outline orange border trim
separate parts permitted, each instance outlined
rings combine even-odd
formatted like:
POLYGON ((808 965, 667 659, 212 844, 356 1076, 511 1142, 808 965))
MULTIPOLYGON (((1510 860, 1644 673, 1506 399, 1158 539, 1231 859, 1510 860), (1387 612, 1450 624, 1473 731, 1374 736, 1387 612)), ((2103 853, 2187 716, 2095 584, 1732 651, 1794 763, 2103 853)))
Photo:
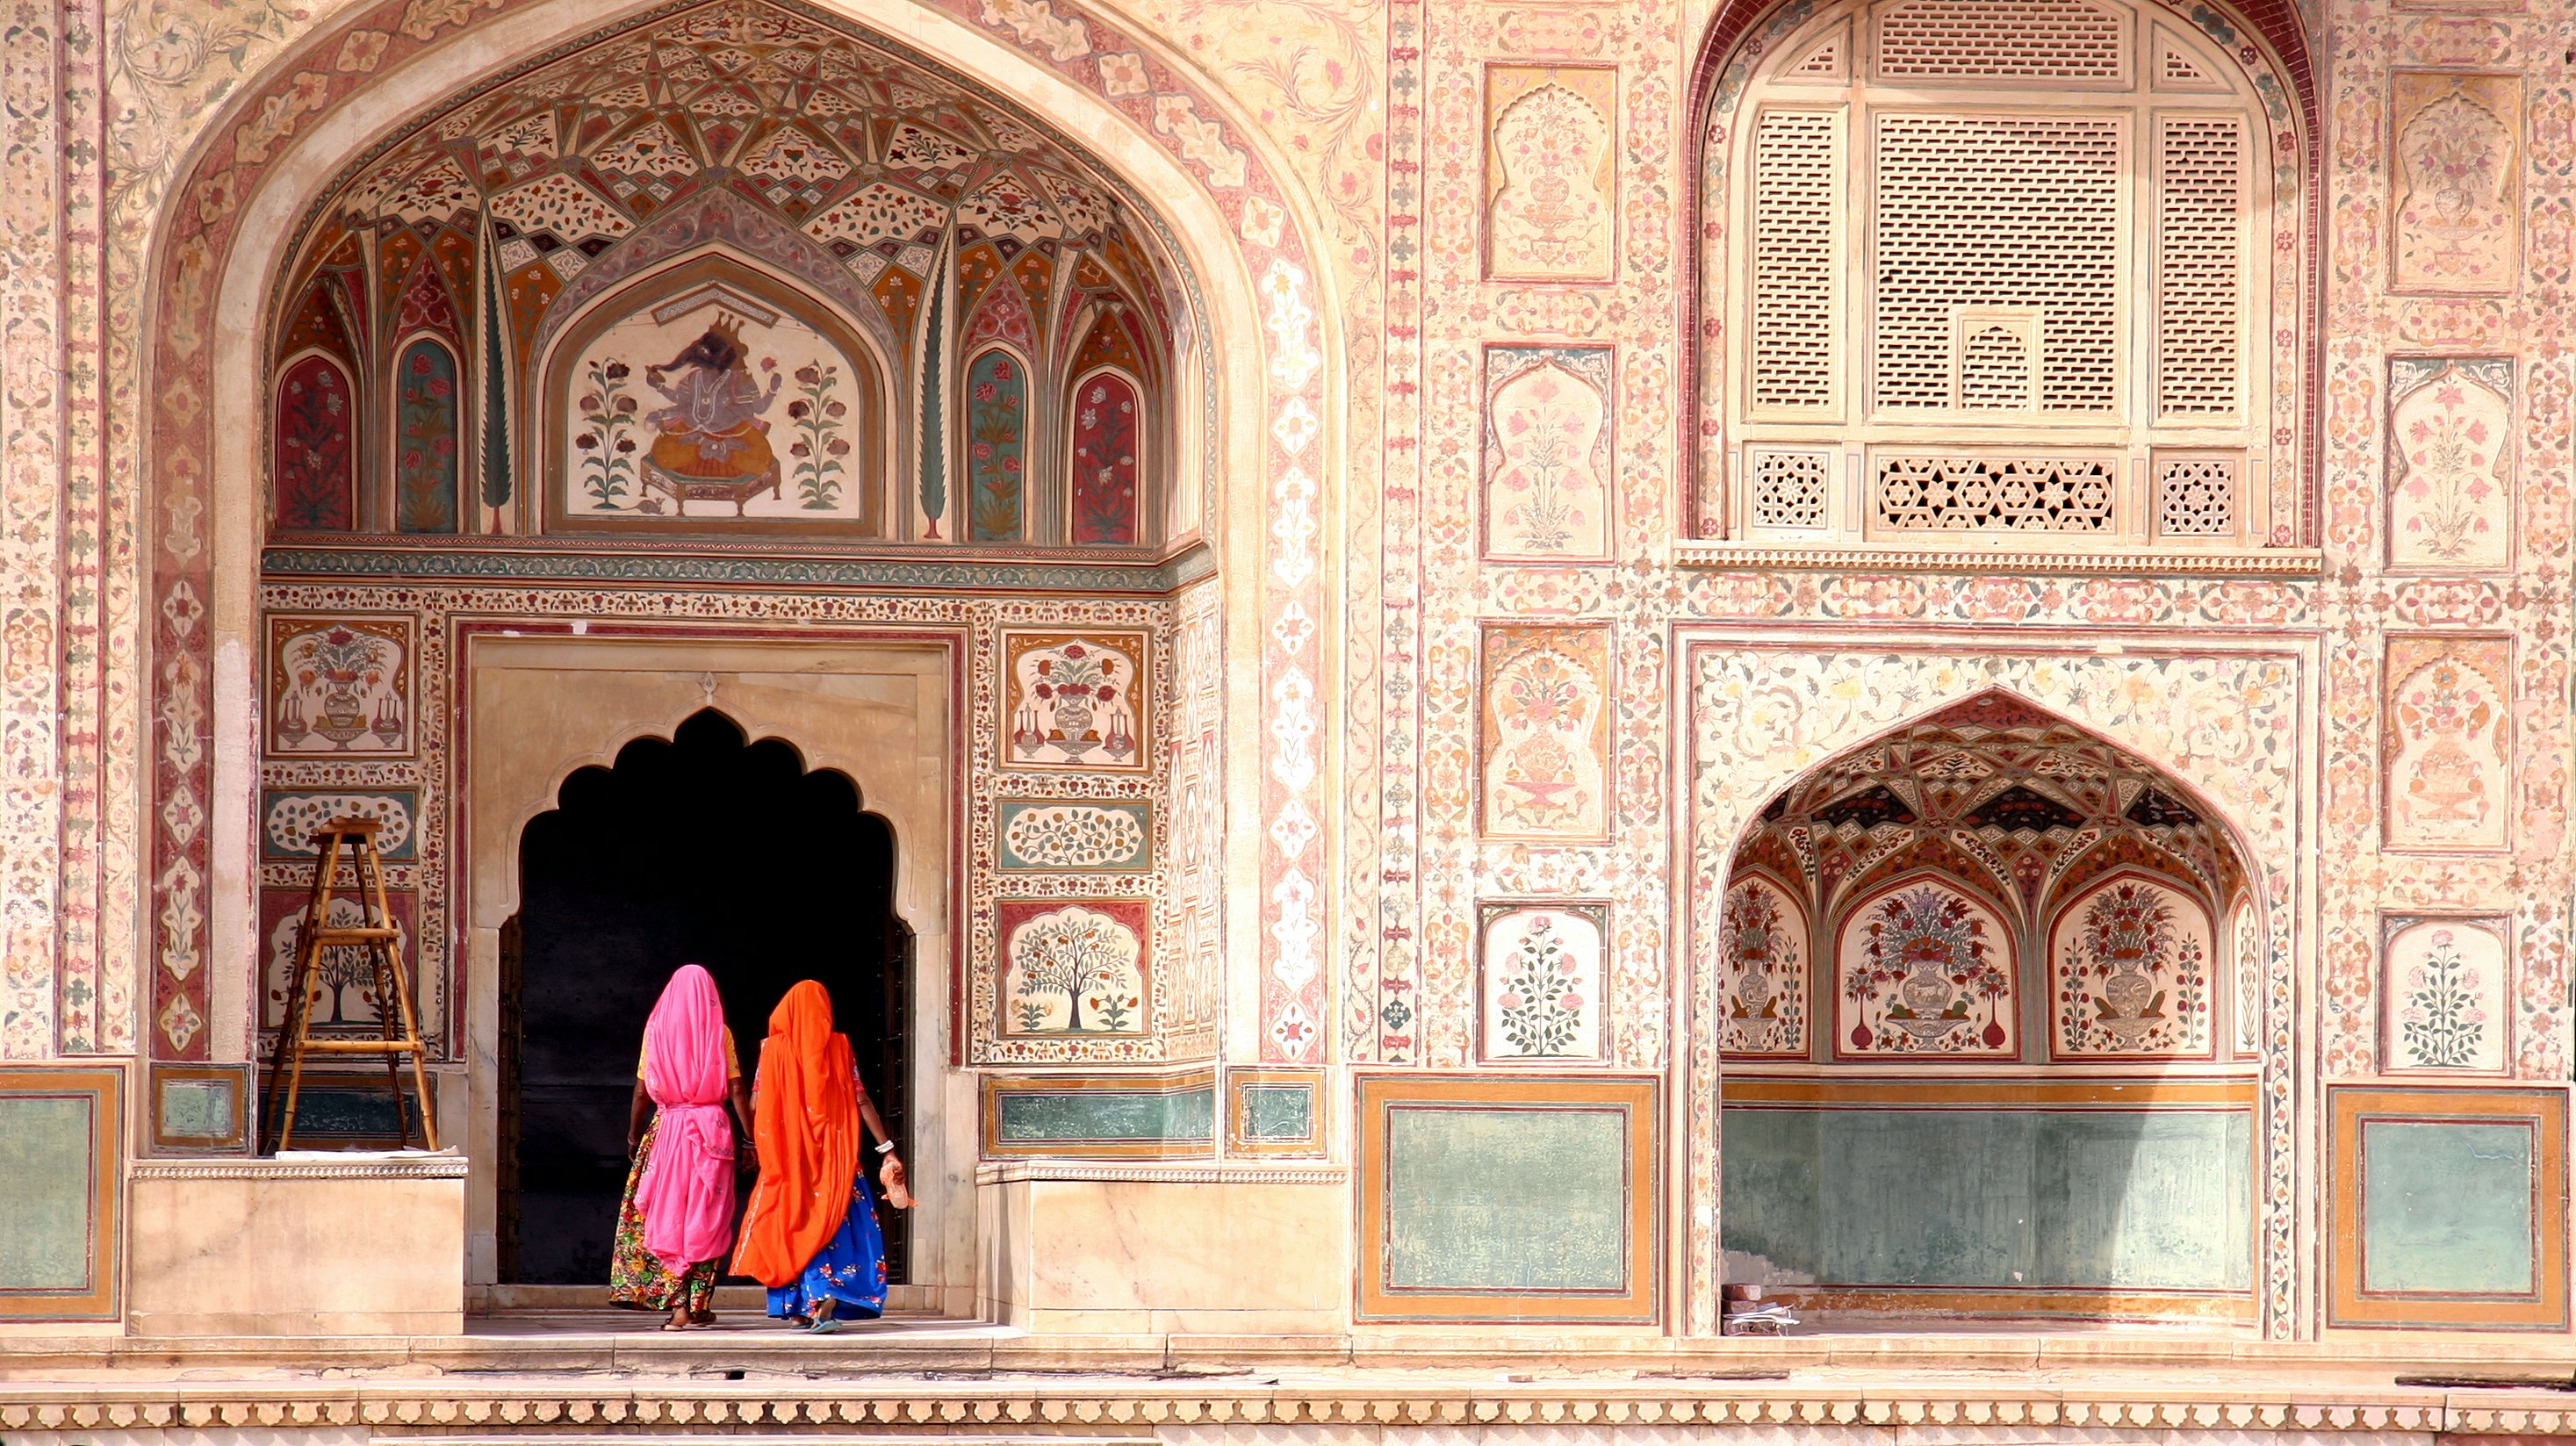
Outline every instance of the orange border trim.
POLYGON ((148 1068, 148 1098, 146 1104, 152 1145, 156 1151, 184 1154, 239 1154, 247 1150, 247 1127, 256 1091, 256 1069, 248 1063, 204 1064, 153 1064, 148 1068), (169 1134, 163 1117, 164 1085, 171 1082, 228 1084, 233 1090, 231 1131, 220 1138, 169 1134))
POLYGON ((2076 1079, 1873 1079, 1839 1074, 1820 1077, 1728 1077, 1722 1082, 1719 1107, 1880 1108, 2062 1108, 2250 1110, 2257 1104, 2258 1082, 2253 1078, 2179 1079, 2082 1078, 2076 1079))
POLYGON ((124 1071, 114 1068, 71 1068, 31 1065, 0 1069, 0 1098, 84 1098, 91 1108, 87 1225, 89 1256, 87 1285, 76 1289, 0 1288, 0 1321, 111 1321, 120 1317, 122 1273, 122 1144, 126 1127, 124 1112, 124 1071))
POLYGON ((2252 1324, 2258 1316, 2252 1290, 2232 1293, 2170 1291, 2096 1290, 2074 1287, 2026 1290, 1969 1287, 1957 1288, 1870 1289, 1845 1287, 1765 1286, 1762 1298, 1806 1310, 1917 1317, 1947 1314, 2027 1319, 2172 1321, 2199 1320, 2252 1324))
POLYGON ((2551 1089, 2330 1087, 2327 1091, 2329 1210, 2327 1325, 2340 1327, 2563 1331, 2569 1324, 2567 1108, 2564 1091, 2551 1089), (2361 1125, 2374 1120, 2428 1123, 2527 1124, 2535 1133, 2534 1182, 2531 1202, 2535 1289, 2524 1293, 2370 1292, 2363 1289, 2361 1125))
POLYGON ((1360 1228, 1356 1312, 1361 1321, 1515 1321, 1541 1323, 1649 1325, 1657 1323, 1661 1284, 1659 1080, 1651 1076, 1429 1075, 1410 1073, 1361 1076, 1358 1096, 1361 1136, 1358 1176, 1360 1228), (1394 1106, 1443 1105, 1464 1109, 1559 1110, 1615 1109, 1625 1115, 1625 1288, 1599 1292, 1394 1290, 1384 1283, 1389 1241, 1387 1131, 1394 1106))

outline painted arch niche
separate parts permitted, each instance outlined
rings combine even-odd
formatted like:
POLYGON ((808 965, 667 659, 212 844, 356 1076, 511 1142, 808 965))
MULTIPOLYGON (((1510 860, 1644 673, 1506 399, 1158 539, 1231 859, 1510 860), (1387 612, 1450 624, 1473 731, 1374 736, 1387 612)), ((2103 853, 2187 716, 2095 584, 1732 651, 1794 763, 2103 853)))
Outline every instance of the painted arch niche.
POLYGON ((819 531, 877 535, 893 468, 885 447, 885 375, 852 325, 787 284, 720 256, 642 279, 577 320, 551 361, 546 412, 555 443, 548 460, 547 527, 567 531, 819 531))
POLYGON ((1197 530, 1204 508, 1182 497, 1207 482, 1205 425, 1184 423, 1214 375, 1172 229, 1102 162, 997 91, 830 17, 743 0, 718 0, 612 27, 414 118, 341 174, 305 218, 271 294, 273 529, 283 532, 802 534, 952 546, 1162 548, 1197 530), (661 314, 687 292, 639 293, 641 277, 717 255, 768 281, 714 310, 661 314), (425 335, 443 347, 442 404, 404 386, 425 335), (1081 422, 1081 390, 1120 386, 1109 436, 1081 422), (319 390, 346 391, 340 412, 321 411, 319 390), (424 450, 411 439, 435 427, 451 442, 424 450))
POLYGON ((2237 1022, 2239 959, 2260 949, 2254 882, 2232 827, 2178 778, 2071 722, 1999 689, 1959 701, 1824 762, 1767 803, 1740 839, 1718 906, 1721 1135, 1719 1215, 1727 1281, 1754 1280, 1822 1311, 1886 1315, 1921 1313, 2169 1315, 2242 1320, 2252 1314, 2255 1070, 2237 1022))

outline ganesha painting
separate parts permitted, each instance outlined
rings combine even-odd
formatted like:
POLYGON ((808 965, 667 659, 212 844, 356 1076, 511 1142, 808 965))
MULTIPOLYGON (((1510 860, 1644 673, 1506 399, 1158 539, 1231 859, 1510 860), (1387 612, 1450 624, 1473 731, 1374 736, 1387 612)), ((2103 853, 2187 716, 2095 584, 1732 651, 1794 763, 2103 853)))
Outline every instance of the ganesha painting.
POLYGON ((711 287, 613 324, 586 344, 563 372, 562 449, 554 487, 556 522, 588 530, 759 523, 767 527, 866 522, 876 482, 866 443, 869 386, 874 374, 823 330, 726 287, 711 287))

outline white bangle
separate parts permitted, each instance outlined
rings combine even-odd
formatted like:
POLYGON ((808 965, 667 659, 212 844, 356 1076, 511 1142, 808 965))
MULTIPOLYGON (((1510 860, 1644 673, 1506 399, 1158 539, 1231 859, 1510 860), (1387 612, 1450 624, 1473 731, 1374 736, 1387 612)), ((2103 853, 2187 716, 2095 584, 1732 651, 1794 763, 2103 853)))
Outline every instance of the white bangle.
POLYGON ((881 1155, 890 1154, 895 1148, 895 1143, 889 1140, 881 1143, 876 1148, 876 1152, 881 1155))

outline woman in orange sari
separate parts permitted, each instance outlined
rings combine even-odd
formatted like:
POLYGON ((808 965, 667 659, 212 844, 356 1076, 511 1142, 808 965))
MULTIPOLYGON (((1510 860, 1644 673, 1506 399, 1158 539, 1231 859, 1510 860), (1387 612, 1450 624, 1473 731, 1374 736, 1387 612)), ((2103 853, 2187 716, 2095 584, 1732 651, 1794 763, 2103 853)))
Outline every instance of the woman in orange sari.
POLYGON ((807 979, 793 986, 775 1009, 758 1063, 752 1098, 759 1176, 746 1211, 733 1269, 768 1286, 768 1314, 817 1335, 837 1331, 845 1318, 874 1318, 882 1312, 886 1293, 885 1254, 861 1157, 861 1127, 875 1137, 891 1205, 909 1206, 903 1167, 858 1074, 847 1037, 832 1030, 830 997, 819 983, 807 979))

